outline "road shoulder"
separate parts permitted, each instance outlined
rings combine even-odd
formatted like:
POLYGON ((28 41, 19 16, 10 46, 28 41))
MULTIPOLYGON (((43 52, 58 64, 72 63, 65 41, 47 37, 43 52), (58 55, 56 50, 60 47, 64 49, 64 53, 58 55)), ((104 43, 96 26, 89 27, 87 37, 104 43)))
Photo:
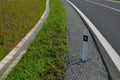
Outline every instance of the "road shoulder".
POLYGON ((86 27, 82 21, 80 17, 74 9, 64 0, 62 0, 62 2, 66 9, 67 13, 67 18, 68 26, 67 30, 68 38, 68 51, 69 49, 67 56, 67 69, 66 71, 64 80, 108 80, 108 75, 105 67, 101 59, 101 57, 92 38, 90 34, 89 35, 89 41, 88 46, 89 44, 88 51, 88 61, 86 63, 82 63, 80 59, 81 59, 82 53, 82 37, 83 29, 86 29, 86 27))

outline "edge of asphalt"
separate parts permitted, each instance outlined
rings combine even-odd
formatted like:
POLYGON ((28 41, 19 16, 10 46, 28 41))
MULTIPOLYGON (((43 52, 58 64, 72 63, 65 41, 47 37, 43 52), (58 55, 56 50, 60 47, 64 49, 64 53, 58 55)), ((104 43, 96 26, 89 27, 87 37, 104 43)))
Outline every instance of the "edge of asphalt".
POLYGON ((103 59, 108 70, 110 79, 115 80, 120 80, 120 56, 118 54, 112 47, 109 43, 103 36, 99 31, 88 18, 84 15, 82 11, 77 8, 71 1, 67 0, 66 0, 78 13, 82 19, 83 21, 87 26, 87 27, 90 31, 92 35, 95 40, 96 43, 99 49, 103 59))
POLYGON ((14 47, 10 53, 9 51, 9 54, 2 59, 0 63, 0 75, 2 78, 7 76, 12 70, 15 66, 20 60, 27 50, 28 47, 33 40, 36 36, 38 32, 39 32, 42 27, 42 26, 44 23, 49 14, 50 9, 49 4, 49 0, 47 0, 46 3, 46 8, 43 14, 35 26, 33 27, 29 33, 27 33, 27 35, 17 44, 15 48, 14 47))

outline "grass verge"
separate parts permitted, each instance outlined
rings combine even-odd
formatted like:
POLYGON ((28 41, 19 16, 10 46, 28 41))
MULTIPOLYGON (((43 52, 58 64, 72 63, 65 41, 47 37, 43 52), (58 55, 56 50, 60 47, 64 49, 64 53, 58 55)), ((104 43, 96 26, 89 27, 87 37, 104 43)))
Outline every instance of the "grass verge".
POLYGON ((0 60, 9 53, 14 46, 26 35, 37 22, 45 10, 45 6, 46 0, 0 0, 0 60))
POLYGON ((64 56, 67 51, 67 49, 66 42, 67 44, 66 35, 66 16, 64 8, 62 5, 61 0, 50 0, 50 9, 51 7, 50 13, 46 21, 41 30, 28 49, 27 53, 25 54, 21 60, 10 74, 6 79, 7 80, 62 80, 64 71, 65 71, 65 64, 66 62, 64 56))
POLYGON ((116 1, 120 1, 120 0, 114 0, 116 1))

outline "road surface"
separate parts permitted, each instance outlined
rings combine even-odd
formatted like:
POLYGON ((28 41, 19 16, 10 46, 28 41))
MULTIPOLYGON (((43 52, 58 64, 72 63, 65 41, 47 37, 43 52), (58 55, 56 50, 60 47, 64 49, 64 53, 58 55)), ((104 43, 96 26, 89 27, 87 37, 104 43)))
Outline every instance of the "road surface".
POLYGON ((87 16, 96 27, 102 34, 107 40, 119 55, 120 55, 120 4, 119 2, 115 2, 110 0, 69 0, 73 3, 87 16))

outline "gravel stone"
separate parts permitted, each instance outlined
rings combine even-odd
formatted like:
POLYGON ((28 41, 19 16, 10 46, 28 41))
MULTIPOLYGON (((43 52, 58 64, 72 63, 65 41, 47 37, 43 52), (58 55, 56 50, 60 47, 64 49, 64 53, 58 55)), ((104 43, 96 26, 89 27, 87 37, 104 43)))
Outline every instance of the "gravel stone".
POLYGON ((68 4, 66 0, 62 0, 62 2, 66 10, 67 14, 67 19, 68 25, 67 29, 68 45, 68 53, 66 57, 67 61, 67 71, 66 69, 64 80, 108 80, 108 74, 106 69, 102 61, 100 54, 97 49, 96 45, 89 32, 88 52, 88 61, 83 63, 82 61, 81 63, 82 50, 83 40, 82 42, 83 38, 83 29, 86 29, 86 27, 83 22, 79 15, 77 13, 72 6, 68 4))

